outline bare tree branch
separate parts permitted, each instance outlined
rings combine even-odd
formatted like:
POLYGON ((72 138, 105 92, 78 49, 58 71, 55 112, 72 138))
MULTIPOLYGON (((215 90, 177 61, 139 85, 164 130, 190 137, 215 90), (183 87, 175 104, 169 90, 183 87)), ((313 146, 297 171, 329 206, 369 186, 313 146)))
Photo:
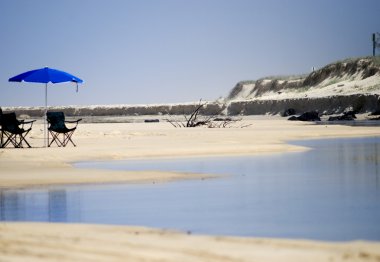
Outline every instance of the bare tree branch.
MULTIPOLYGON (((218 118, 222 113, 224 109, 223 107, 216 115, 211 115, 206 117, 200 118, 201 112, 204 107, 208 103, 202 103, 202 99, 200 99, 199 104, 195 108, 192 113, 188 117, 184 111, 183 117, 184 115, 185 122, 174 121, 169 119, 164 119, 177 128, 186 127, 191 127, 206 126, 209 128, 231 128, 233 123, 240 121, 241 119, 222 118, 218 118)), ((239 127, 242 128, 247 127, 251 125, 244 125, 239 127)))

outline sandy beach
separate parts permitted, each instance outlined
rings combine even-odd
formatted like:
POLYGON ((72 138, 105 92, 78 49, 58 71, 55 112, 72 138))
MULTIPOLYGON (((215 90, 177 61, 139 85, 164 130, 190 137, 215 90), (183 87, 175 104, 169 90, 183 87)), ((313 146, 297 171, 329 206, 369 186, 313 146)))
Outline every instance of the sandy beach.
MULTIPOLYGON (((34 186, 97 183, 156 183, 182 179, 202 179, 208 176, 197 174, 186 174, 151 170, 138 172, 78 169, 72 167, 72 163, 79 161, 186 157, 201 156, 273 154, 279 152, 287 152, 309 150, 302 147, 286 144, 292 140, 344 137, 379 136, 379 127, 370 126, 317 125, 310 123, 289 121, 280 117, 257 116, 245 118, 230 128, 176 128, 163 121, 159 123, 81 123, 73 137, 77 146, 43 148, 43 124, 36 123, 27 139, 34 148, 28 149, 18 149, 8 148, 0 150, 0 187, 5 188, 16 188, 34 186)), ((112 226, 31 223, 0 223, 0 261, 380 261, 380 243, 365 242, 331 243, 309 241, 202 236, 187 235, 183 233, 144 228, 112 226)))

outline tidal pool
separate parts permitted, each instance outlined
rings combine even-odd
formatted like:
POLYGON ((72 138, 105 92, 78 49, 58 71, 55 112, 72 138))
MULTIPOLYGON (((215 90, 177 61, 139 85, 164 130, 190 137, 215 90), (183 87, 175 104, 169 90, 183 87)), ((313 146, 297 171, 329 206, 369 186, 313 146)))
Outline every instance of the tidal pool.
POLYGON ((79 168, 96 168, 136 170, 156 170, 219 174, 221 178, 150 184, 134 184, 74 186, 0 191, 0 221, 36 221, 90 223, 132 225, 176 229, 198 234, 203 234, 310 239, 339 241, 344 240, 380 240, 380 137, 348 139, 330 139, 291 143, 312 148, 308 151, 300 153, 285 153, 261 156, 197 158, 170 160, 148 160, 76 163, 79 168))

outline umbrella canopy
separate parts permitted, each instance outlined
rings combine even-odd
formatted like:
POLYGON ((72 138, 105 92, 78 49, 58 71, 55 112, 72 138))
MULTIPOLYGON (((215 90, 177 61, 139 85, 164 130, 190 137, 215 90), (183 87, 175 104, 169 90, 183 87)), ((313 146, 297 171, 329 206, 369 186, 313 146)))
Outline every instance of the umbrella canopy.
MULTIPOLYGON (((53 83, 53 84, 57 83, 68 82, 73 82, 77 84, 84 82, 81 79, 66 72, 46 67, 44 68, 38 69, 25 72, 16 76, 9 78, 9 82, 26 82, 45 83, 45 126, 44 130, 45 136, 46 141, 46 123, 47 101, 47 86, 49 82, 53 83)), ((78 84, 77 89, 78 91, 78 84)))
POLYGON ((50 83, 72 82, 81 83, 84 81, 66 72, 46 67, 44 68, 28 71, 26 72, 13 77, 8 80, 11 82, 30 82, 43 83, 47 83, 52 82, 50 83))

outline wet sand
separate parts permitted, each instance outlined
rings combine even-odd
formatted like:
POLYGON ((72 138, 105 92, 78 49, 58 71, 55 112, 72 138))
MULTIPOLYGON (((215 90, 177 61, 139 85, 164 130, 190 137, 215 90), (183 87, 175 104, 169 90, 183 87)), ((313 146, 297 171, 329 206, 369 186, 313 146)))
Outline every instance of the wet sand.
MULTIPOLYGON (((125 159, 190 157, 195 156, 242 155, 267 154, 305 150, 308 148, 286 144, 289 140, 341 137, 372 136, 379 135, 379 126, 355 127, 336 125, 316 125, 309 123, 288 121, 279 117, 248 117, 231 128, 175 128, 168 123, 109 123, 91 124, 81 123, 72 138, 78 146, 43 148, 43 124, 37 123, 28 137, 33 149, 16 149, 8 148, 0 150, 0 185, 4 188, 69 184, 98 183, 140 183, 163 182, 180 179, 198 179, 206 175, 160 172, 156 171, 138 172, 79 169, 73 168, 71 163, 79 161, 125 159)), ((142 228, 86 225, 15 223, 0 223, 0 261, 126 261, 306 261, 380 261, 380 243, 359 242, 341 243, 331 243, 287 240, 201 236, 190 236, 185 233, 171 232, 142 228)))

